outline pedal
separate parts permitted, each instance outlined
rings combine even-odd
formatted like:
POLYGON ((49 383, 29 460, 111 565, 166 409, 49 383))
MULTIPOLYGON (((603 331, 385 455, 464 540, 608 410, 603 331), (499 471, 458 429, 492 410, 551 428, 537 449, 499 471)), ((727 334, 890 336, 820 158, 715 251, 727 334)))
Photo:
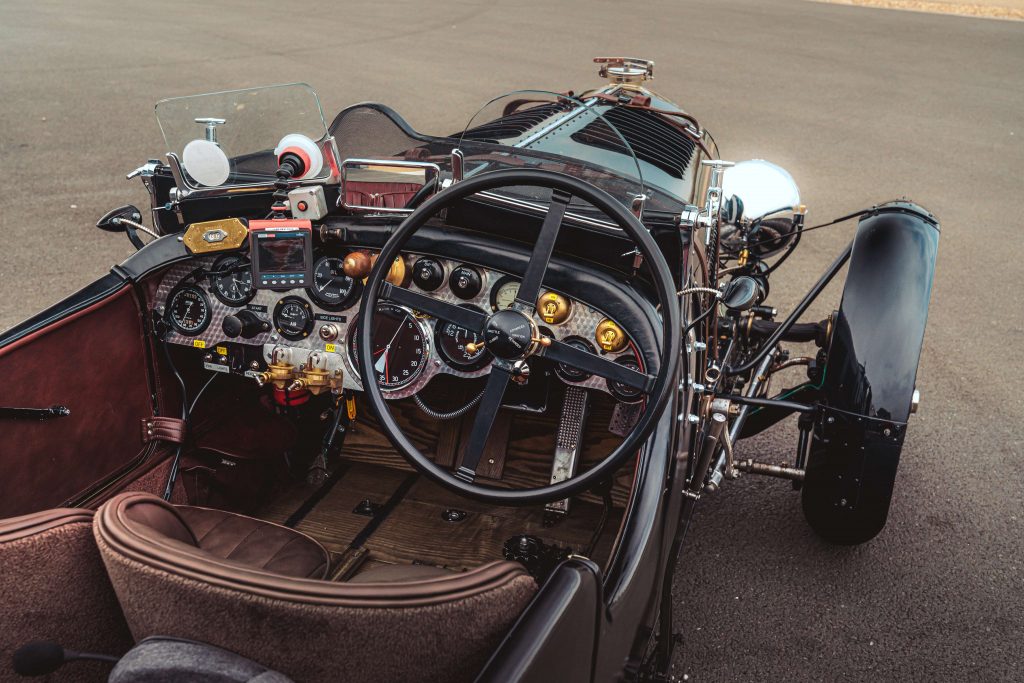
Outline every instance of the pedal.
MULTIPOLYGON (((589 406, 589 395, 587 390, 573 386, 567 386, 565 392, 556 438, 556 444, 550 481, 553 485, 569 479, 575 476, 578 466, 583 433, 589 406)), ((569 498, 549 503, 545 506, 546 513, 567 514, 569 509, 569 498)))

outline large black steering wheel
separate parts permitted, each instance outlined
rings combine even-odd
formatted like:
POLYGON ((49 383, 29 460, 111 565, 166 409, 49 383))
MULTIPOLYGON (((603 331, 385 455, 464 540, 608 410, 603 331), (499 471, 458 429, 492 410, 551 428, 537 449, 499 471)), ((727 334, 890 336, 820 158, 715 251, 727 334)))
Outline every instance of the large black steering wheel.
MULTIPOLYGON (((384 246, 364 287, 359 320, 371 320, 379 301, 386 300, 460 326, 481 335, 492 358, 490 373, 480 400, 462 462, 453 473, 425 456, 407 437, 390 412, 370 363, 358 363, 364 392, 379 418, 383 431, 401 455, 423 474, 444 486, 466 496, 499 505, 523 505, 549 502, 573 496, 610 477, 652 432, 671 395, 680 352, 679 307, 671 271, 649 232, 632 213, 602 190, 571 176, 538 169, 512 169, 484 173, 457 183, 429 199, 400 225, 384 246), (645 395, 643 410, 634 427, 613 452, 587 471, 559 483, 528 489, 502 489, 475 483, 476 472, 508 384, 518 365, 535 355, 641 390, 645 395), (569 202, 574 195, 597 208, 633 239, 651 271, 660 305, 662 328, 660 358, 652 374, 637 371, 559 341, 543 337, 534 318, 535 307, 569 202), (412 235, 437 213, 478 192, 511 186, 530 186, 551 188, 551 201, 512 306, 489 315, 387 283, 385 279, 390 266, 412 235)), ((372 324, 358 325, 358 357, 372 359, 372 324)))

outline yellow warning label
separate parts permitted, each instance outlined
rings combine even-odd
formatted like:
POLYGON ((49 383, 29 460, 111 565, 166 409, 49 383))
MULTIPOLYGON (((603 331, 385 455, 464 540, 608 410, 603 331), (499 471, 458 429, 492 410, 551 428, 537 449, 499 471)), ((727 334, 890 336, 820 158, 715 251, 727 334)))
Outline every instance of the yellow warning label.
POLYGON ((335 344, 331 343, 327 343, 325 347, 326 352, 335 353, 337 348, 335 344))
POLYGON ((192 345, 196 348, 205 349, 206 347, 206 342, 202 340, 196 339, 192 341, 192 345))
POLYGON ((228 348, 224 346, 217 346, 215 350, 217 354, 222 355, 228 355, 228 348))

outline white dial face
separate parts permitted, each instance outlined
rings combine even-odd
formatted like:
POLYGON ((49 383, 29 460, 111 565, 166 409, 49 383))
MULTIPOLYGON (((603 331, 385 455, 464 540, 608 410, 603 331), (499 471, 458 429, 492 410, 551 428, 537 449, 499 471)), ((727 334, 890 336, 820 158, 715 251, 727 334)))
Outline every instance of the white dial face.
POLYGON ((494 304, 498 310, 503 310, 511 306, 514 301, 518 291, 520 283, 517 281, 509 281, 499 286, 494 296, 494 304))

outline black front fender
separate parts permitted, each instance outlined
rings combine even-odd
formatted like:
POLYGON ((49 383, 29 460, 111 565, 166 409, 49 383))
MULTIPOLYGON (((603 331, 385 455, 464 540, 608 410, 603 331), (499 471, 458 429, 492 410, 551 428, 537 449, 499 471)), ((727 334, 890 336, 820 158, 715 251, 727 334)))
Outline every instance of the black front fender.
POLYGON ((816 424, 803 492, 803 510, 814 530, 831 541, 856 544, 870 539, 884 527, 915 387, 932 286, 939 235, 938 221, 922 208, 909 202, 894 202, 882 206, 860 221, 853 245, 841 306, 834 322, 822 392, 823 409, 816 424))

